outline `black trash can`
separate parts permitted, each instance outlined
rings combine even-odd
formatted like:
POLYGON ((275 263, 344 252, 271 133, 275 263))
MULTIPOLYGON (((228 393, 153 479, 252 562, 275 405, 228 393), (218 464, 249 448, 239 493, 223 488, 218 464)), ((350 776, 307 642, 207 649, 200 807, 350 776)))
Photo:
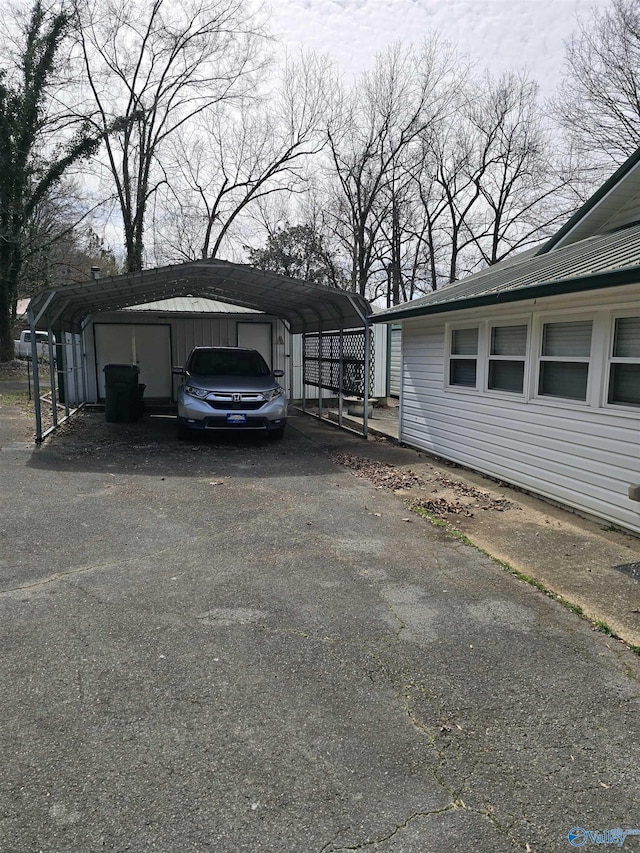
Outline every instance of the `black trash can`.
POLYGON ((104 367, 105 379, 105 414, 107 422, 134 422, 138 419, 140 404, 138 379, 139 369, 138 365, 120 364, 109 364, 104 367))
POLYGON ((144 398, 144 392, 146 388, 146 384, 138 384, 138 417, 142 417, 144 415, 146 410, 144 398))

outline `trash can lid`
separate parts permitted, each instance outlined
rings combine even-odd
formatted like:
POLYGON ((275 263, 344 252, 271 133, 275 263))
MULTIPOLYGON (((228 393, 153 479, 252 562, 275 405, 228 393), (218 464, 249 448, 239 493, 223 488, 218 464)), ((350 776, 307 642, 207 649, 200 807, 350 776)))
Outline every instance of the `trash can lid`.
POLYGON ((140 369, 138 365, 126 364, 118 364, 114 363, 112 364, 108 364, 103 368, 103 372, 106 372, 110 370, 120 370, 140 372, 140 369))

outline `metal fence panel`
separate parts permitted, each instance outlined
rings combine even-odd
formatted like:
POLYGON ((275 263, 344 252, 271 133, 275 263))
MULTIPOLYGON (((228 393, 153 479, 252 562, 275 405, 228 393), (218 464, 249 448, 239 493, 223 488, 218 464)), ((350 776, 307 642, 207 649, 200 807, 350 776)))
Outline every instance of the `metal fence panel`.
MULTIPOLYGON (((303 378, 305 384, 350 396, 365 397, 365 342, 367 333, 363 330, 347 330, 342 333, 343 346, 342 361, 342 388, 340 381, 341 372, 340 343, 340 332, 308 333, 303 336, 303 378)), ((374 358, 375 352, 373 330, 367 330, 369 342, 369 395, 373 396, 375 362, 374 358)))

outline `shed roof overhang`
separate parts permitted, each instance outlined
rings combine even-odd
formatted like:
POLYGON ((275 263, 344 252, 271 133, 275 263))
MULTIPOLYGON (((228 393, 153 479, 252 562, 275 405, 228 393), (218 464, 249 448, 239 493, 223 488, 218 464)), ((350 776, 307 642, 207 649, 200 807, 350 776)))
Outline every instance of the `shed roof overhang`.
POLYGON ((219 300, 272 315, 287 321, 292 333, 312 332, 359 327, 367 323, 372 311, 368 301, 356 294, 323 286, 242 265, 216 259, 206 259, 111 277, 106 277, 42 291, 32 298, 29 308, 32 324, 37 328, 57 328, 78 329, 89 316, 97 312, 111 311, 166 298, 189 295, 219 300))

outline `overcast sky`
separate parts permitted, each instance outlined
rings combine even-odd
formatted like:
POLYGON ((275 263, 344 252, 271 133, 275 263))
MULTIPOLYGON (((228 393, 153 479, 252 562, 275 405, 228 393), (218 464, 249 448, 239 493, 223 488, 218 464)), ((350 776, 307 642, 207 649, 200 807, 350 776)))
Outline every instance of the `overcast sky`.
POLYGON ((392 41, 416 42, 433 30, 456 44, 482 68, 488 67, 494 74, 509 69, 526 67, 539 84, 544 95, 553 95, 561 79, 565 40, 576 30, 576 16, 587 16, 592 7, 606 9, 610 0, 270 0, 272 12, 272 27, 289 50, 295 51, 299 45, 331 54, 348 75, 370 67, 373 55, 392 41))

